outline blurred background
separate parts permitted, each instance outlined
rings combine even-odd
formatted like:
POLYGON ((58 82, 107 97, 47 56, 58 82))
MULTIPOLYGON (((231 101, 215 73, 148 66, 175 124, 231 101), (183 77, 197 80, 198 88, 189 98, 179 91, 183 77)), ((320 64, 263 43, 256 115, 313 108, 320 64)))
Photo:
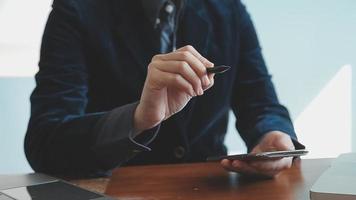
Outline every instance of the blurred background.
MULTIPOLYGON (((356 127, 354 123, 356 118, 356 0, 300 0, 296 1, 274 0, 243 0, 254 21, 268 66, 271 73, 281 102, 288 107, 294 122, 300 141, 305 144, 310 151, 308 158, 333 157, 345 152, 356 151, 356 127)), ((9 173, 22 173, 31 171, 24 155, 23 140, 30 111, 29 96, 35 85, 33 77, 37 70, 41 37, 46 20, 51 7, 52 0, 0 0, 0 174, 9 173)), ((246 149, 234 127, 235 117, 231 114, 226 142, 230 153, 244 153, 246 149)))

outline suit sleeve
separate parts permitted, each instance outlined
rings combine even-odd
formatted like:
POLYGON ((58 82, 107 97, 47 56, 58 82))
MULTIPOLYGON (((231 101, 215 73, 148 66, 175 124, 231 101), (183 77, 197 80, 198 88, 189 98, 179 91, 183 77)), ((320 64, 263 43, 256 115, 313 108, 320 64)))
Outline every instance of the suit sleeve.
POLYGON ((239 62, 239 66, 237 72, 237 78, 234 84, 234 93, 232 101, 232 108, 237 119, 236 126, 240 134, 250 151, 267 132, 277 130, 288 134, 292 139, 294 144, 297 149, 304 148, 304 146, 297 142, 297 137, 287 109, 279 103, 275 90, 262 55, 256 32, 253 24, 244 6, 238 0, 238 9, 239 17, 238 21, 240 49, 239 62))
POLYGON ((31 115, 25 140, 25 152, 30 164, 35 171, 53 174, 93 176, 105 174, 112 169, 131 158, 141 151, 149 151, 148 145, 157 134, 159 126, 149 130, 137 137, 133 136, 133 114, 137 106, 137 102, 125 105, 108 112, 92 113, 86 113, 88 85, 88 75, 82 43, 82 33, 79 13, 76 8, 74 2, 67 0, 55 0, 45 30, 43 37, 39 67, 39 71, 36 75, 36 87, 31 96, 31 115))

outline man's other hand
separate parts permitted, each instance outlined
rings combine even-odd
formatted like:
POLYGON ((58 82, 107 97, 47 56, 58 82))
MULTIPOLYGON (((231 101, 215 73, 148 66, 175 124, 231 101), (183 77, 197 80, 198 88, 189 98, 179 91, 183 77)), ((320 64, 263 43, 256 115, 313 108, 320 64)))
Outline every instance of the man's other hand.
POLYGON ((206 68, 215 66, 191 46, 185 46, 173 52, 166 54, 157 55, 153 57, 151 62, 148 67, 146 79, 140 101, 136 109, 134 117, 134 127, 137 132, 152 128, 176 113, 182 110, 192 97, 203 95, 204 91, 211 87, 214 83, 213 74, 206 74, 206 68))
MULTIPOLYGON (((272 160, 254 161, 241 161, 237 160, 231 161, 225 159, 221 161, 222 166, 227 170, 249 175, 257 175, 271 177, 275 177, 279 173, 285 169, 291 168, 292 162, 292 157, 282 158, 272 160)), ((294 150, 294 146, 291 139, 289 135, 279 131, 271 131, 264 136, 257 146, 255 146, 251 153, 257 153, 269 151, 273 151, 294 150)))

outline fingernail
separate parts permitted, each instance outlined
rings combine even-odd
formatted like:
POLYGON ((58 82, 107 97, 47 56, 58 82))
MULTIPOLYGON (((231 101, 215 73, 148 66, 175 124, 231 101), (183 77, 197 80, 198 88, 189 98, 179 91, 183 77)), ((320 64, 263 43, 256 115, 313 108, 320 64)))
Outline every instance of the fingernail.
POLYGON ((206 65, 212 67, 214 66, 214 63, 210 62, 207 58, 205 61, 205 63, 206 65))
POLYGON ((199 95, 200 91, 200 89, 198 88, 194 91, 194 95, 195 97, 199 95))
POLYGON ((206 74, 203 78, 202 83, 203 81, 204 86, 206 86, 210 85, 210 81, 208 77, 207 76, 206 74))
POLYGON ((236 161, 235 161, 232 163, 233 167, 239 167, 241 165, 236 161))
POLYGON ((202 88, 199 88, 199 95, 203 95, 204 92, 202 88))

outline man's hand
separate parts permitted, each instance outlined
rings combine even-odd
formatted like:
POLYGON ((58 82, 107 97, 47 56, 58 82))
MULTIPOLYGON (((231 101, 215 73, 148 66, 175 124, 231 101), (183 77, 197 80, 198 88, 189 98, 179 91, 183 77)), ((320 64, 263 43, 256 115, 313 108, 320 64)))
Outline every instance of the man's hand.
MULTIPOLYGON (((221 163, 226 170, 233 171, 244 174, 265 176, 269 177, 273 177, 283 170, 291 167, 292 163, 292 158, 288 157, 290 158, 285 158, 272 160, 256 161, 249 161, 247 162, 235 160, 236 161, 230 161, 226 159, 222 160, 221 163)), ((256 153, 270 151, 294 150, 294 146, 291 139, 289 135, 279 131, 271 131, 264 136, 257 146, 253 149, 251 153, 256 153)))
POLYGON ((186 46, 171 53, 154 56, 148 67, 148 71, 140 101, 136 109, 134 117, 134 127, 137 132, 152 128, 176 113, 182 110, 192 97, 203 95, 204 91, 211 87, 214 83, 213 74, 206 74, 206 68, 215 66, 212 63, 202 56, 191 46, 186 46))

